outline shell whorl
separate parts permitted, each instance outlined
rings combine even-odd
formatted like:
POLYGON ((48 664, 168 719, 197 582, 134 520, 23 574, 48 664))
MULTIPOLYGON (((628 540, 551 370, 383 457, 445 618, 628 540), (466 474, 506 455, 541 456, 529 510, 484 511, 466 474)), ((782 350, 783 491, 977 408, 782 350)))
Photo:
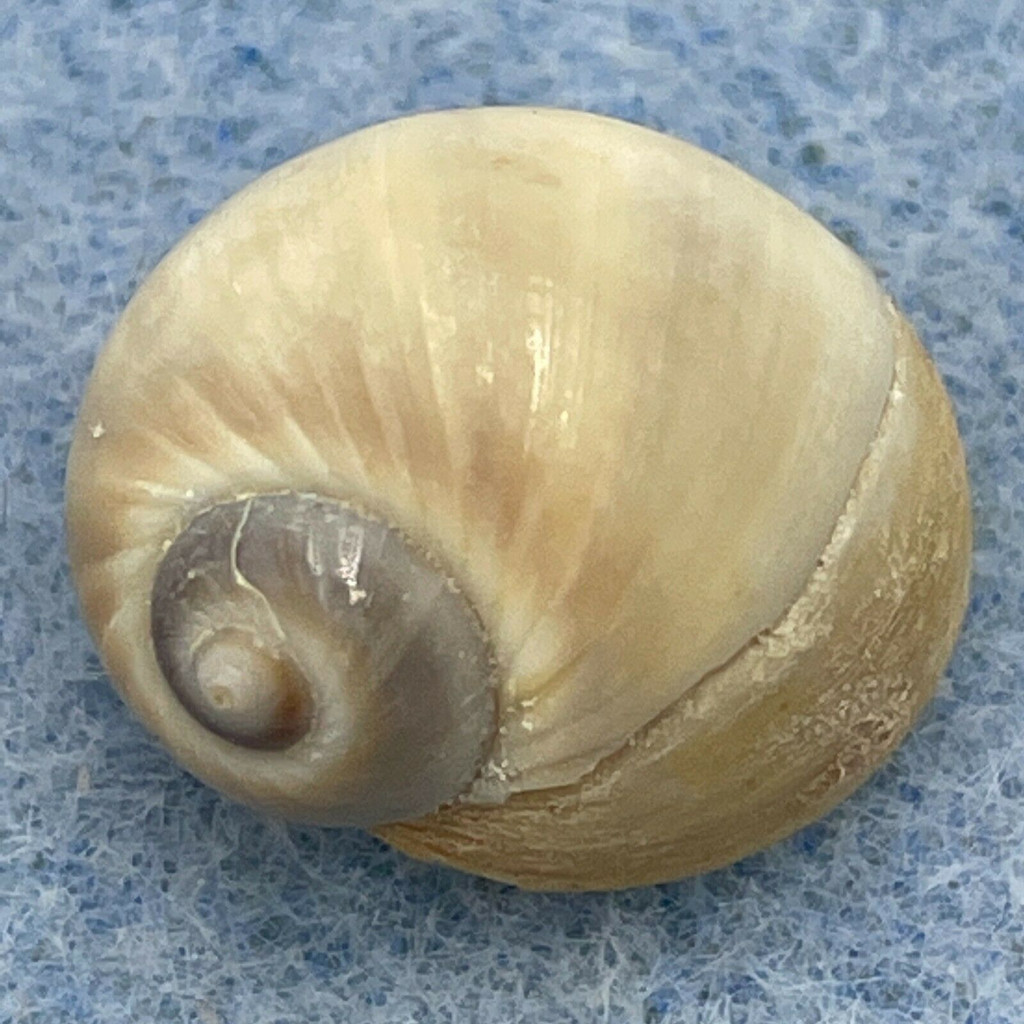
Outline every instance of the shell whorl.
POLYGON ((493 108, 432 113, 372 127, 285 163, 213 212, 159 264, 131 301, 95 364, 68 462, 68 542, 82 607, 112 678, 131 706, 187 768, 232 796, 295 820, 370 825, 407 850, 529 885, 616 886, 701 870, 779 836, 825 808, 882 760, 932 690, 959 620, 969 560, 969 502, 955 423, 927 357, 867 266, 803 211, 716 157, 645 129, 577 112, 493 108), (823 605, 814 627, 775 637, 815 584, 823 605), (838 535, 849 557, 821 561, 838 535), (884 722, 865 754, 864 722, 884 722), (849 504, 867 466, 863 500, 849 504))
POLYGON ((159 668, 180 701, 202 726, 229 743, 265 752, 301 744, 341 751, 345 782, 334 809, 334 820, 365 826, 423 814, 458 796, 475 776, 494 730, 493 666, 488 641, 472 608, 444 570, 393 527, 337 501, 296 493, 251 496, 217 504, 197 514, 169 547, 156 574, 151 597, 151 633, 159 668))

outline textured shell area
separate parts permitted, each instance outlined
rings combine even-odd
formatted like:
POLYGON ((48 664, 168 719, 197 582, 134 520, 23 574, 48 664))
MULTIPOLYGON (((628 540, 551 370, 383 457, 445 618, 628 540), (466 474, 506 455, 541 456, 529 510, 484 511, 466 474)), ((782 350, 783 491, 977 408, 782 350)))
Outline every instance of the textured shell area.
POLYGON ((418 823, 383 828, 383 837, 416 856, 438 860, 534 889, 608 889, 663 881, 719 867, 777 840, 820 816, 859 785, 899 743, 931 695, 949 657, 967 600, 971 522, 965 463, 951 407, 933 366, 907 323, 901 320, 896 337, 896 373, 881 426, 831 539, 803 593, 774 626, 758 635, 724 666, 713 672, 575 787, 512 796, 497 813, 468 805, 443 810, 418 823))
POLYGON ((694 147, 621 122, 567 111, 492 109, 424 115, 368 129, 285 164, 217 209, 168 255, 132 300, 96 364, 73 444, 68 480, 70 546, 83 606, 106 663, 125 697, 189 768, 237 797, 315 820, 332 820, 328 806, 311 809, 304 794, 330 777, 331 758, 302 746, 270 755, 221 743, 190 719, 163 684, 148 635, 148 597, 163 551, 198 510, 248 494, 289 490, 354 501, 400 528, 449 567, 485 623, 500 666, 500 730, 474 796, 498 802, 511 792, 573 785, 783 615, 803 589, 831 535, 878 425, 892 381, 894 316, 868 269, 817 223, 747 175, 694 147))

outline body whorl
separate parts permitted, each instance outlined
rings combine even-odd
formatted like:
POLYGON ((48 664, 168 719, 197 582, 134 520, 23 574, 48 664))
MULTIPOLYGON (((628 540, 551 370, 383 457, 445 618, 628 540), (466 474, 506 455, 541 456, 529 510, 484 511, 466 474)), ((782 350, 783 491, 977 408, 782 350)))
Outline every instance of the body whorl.
POLYGON ((942 674, 964 608, 969 556, 969 506, 962 451, 948 401, 921 345, 867 267, 807 214, 736 168, 692 146, 632 125, 570 111, 489 108, 422 115, 367 129, 296 158, 260 179, 212 213, 165 258, 133 298, 96 363, 73 443, 68 482, 69 549, 85 615, 119 691, 188 769, 240 799, 301 820, 369 825, 409 852, 534 887, 611 887, 660 880, 721 864, 790 832, 848 794, 898 742, 942 674))

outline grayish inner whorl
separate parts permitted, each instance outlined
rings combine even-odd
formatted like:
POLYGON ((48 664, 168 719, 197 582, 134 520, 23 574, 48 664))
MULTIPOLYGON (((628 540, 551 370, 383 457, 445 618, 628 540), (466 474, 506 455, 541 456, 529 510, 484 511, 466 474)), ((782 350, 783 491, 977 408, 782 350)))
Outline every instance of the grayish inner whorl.
POLYGON ((152 592, 151 629, 157 661, 169 685, 190 714, 211 732, 233 744, 262 751, 301 751, 304 743, 328 756, 342 755, 341 780, 331 779, 338 821, 364 825, 417 816, 450 801, 466 788, 479 768, 495 728, 494 668, 489 644, 475 612, 444 571, 393 528, 337 502, 308 495, 285 493, 229 501, 199 513, 170 546, 158 569, 152 592))

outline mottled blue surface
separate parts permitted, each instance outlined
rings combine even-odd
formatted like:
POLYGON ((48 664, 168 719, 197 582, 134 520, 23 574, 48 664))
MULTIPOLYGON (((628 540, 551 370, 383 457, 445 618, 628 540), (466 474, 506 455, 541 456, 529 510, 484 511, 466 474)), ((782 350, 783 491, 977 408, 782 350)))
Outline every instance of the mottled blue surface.
POLYGON ((0 1022, 496 1022, 767 1022, 1020 1024, 1024 1010, 1024 441, 1024 2, 964 0, 757 0, 625 5, 619 2, 293 3, 250 0, 0 0, 0 1012, 0 1022), (72 418, 95 350, 134 287, 173 241, 210 207, 264 170, 311 145, 402 111, 491 102, 557 104, 617 114, 696 141, 730 158, 802 204, 865 255, 919 327, 952 392, 968 448, 976 507, 976 576, 968 623, 941 694, 898 757, 828 819, 769 851, 702 879, 610 896, 533 895, 409 861, 362 834, 279 827, 225 801, 178 770, 113 696, 77 617, 63 549, 62 480, 72 418))

